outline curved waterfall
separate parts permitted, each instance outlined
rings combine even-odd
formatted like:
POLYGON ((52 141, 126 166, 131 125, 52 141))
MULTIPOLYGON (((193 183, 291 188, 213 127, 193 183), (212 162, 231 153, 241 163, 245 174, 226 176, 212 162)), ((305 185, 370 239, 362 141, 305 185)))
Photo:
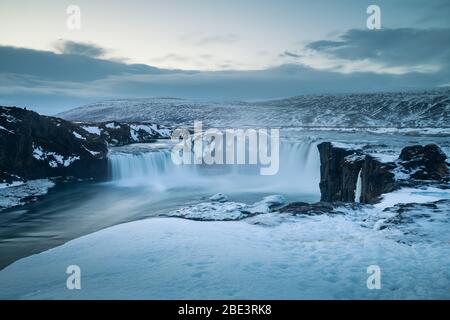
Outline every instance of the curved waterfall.
POLYGON ((109 163, 111 178, 114 183, 121 186, 148 186, 160 189, 205 187, 211 189, 216 189, 221 192, 264 191, 295 193, 319 194, 320 168, 320 160, 316 142, 308 139, 303 141, 292 143, 283 142, 280 146, 279 172, 272 176, 260 176, 258 165, 176 165, 172 162, 170 149, 166 149, 148 152, 131 153, 119 152, 112 152, 109 157, 109 163))

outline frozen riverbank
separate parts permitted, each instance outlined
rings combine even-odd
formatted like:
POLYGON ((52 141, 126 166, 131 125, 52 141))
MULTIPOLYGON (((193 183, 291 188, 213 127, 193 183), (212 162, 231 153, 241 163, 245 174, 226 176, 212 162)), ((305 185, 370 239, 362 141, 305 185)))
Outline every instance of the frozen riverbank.
POLYGON ((289 215, 269 214, 237 222, 202 222, 173 218, 154 218, 115 226, 75 240, 54 249, 20 260, 0 272, 1 299, 106 299, 110 298, 137 299, 327 299, 367 298, 408 299, 424 298, 450 299, 450 244, 442 239, 403 244, 389 236, 398 234, 398 230, 390 229, 379 230, 362 226, 359 218, 350 218, 346 215, 324 215, 312 217, 296 217, 289 215), (72 290, 66 288, 66 267, 73 264, 80 266, 82 290, 72 290), (368 265, 380 265, 382 273, 382 290, 369 290, 366 285, 368 265))

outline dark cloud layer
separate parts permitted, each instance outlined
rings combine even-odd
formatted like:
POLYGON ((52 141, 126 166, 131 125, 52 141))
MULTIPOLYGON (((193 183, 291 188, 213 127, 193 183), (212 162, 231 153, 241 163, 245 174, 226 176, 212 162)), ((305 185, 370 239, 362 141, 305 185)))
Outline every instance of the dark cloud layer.
POLYGON ((281 52, 280 57, 297 58, 301 58, 302 56, 302 55, 288 51, 286 51, 282 53, 281 52))
POLYGON ((71 54, 56 54, 52 52, 4 46, 0 46, 0 73, 4 73, 21 74, 35 76, 47 80, 74 81, 80 82, 96 80, 104 78, 108 76, 127 74, 148 74, 166 72, 170 72, 156 68, 141 64, 125 64, 120 62, 98 59, 83 55, 71 54))
POLYGON ((362 30, 353 29, 346 32, 335 41, 325 40, 315 41, 308 44, 307 48, 318 52, 327 54, 329 57, 347 60, 367 60, 390 67, 399 66, 434 65, 440 67, 448 67, 450 63, 450 28, 432 29, 424 29, 402 28, 400 29, 362 30))
POLYGON ((103 56, 107 51, 103 48, 94 44, 88 43, 82 43, 70 41, 61 40, 56 43, 55 47, 58 52, 65 54, 81 55, 89 57, 95 58, 103 56))
POLYGON ((449 26, 450 24, 449 16, 450 10, 450 1, 446 0, 442 0, 436 1, 428 3, 424 8, 422 8, 423 12, 423 16, 417 21, 419 24, 428 23, 434 23, 438 22, 443 23, 444 26, 449 26))

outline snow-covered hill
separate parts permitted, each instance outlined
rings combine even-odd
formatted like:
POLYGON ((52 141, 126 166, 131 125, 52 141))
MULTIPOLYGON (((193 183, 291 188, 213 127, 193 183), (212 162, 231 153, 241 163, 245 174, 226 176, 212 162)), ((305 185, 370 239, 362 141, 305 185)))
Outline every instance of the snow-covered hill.
POLYGON ((128 99, 104 101, 73 109, 57 115, 65 119, 75 121, 147 121, 165 125, 192 125, 194 120, 202 120, 206 125, 215 127, 234 126, 260 126, 283 127, 311 126, 358 127, 432 128, 439 127, 450 127, 450 88, 438 90, 388 93, 322 95, 309 95, 277 100, 258 102, 222 102, 168 98, 128 99))

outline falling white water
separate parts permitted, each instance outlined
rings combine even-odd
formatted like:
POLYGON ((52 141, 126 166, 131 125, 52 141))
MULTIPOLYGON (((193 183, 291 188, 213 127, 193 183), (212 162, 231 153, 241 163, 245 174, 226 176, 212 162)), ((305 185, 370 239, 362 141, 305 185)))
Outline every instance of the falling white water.
POLYGON ((171 165, 170 160, 170 154, 168 150, 160 150, 162 151, 144 152, 136 154, 132 153, 117 153, 109 157, 112 177, 113 180, 119 180, 130 179, 128 180, 150 177, 154 178, 162 175, 167 172, 168 167, 171 165))
POLYGON ((360 203, 360 200, 362 192, 362 181, 361 174, 362 170, 360 170, 358 174, 357 182, 356 184, 355 197, 354 202, 359 203, 360 203))
POLYGON ((134 153, 116 152, 109 155, 109 164, 111 179, 116 185, 125 187, 146 186, 151 187, 159 191, 163 191, 167 189, 178 187, 187 187, 194 183, 201 185, 200 178, 196 172, 195 166, 189 166, 181 167, 174 164, 171 159, 171 152, 167 149, 154 151, 134 153))
POLYGON ((283 142, 280 146, 280 162, 278 174, 271 176, 260 176, 259 165, 176 165, 172 162, 170 149, 136 153, 112 152, 109 157, 110 174, 113 182, 119 186, 147 186, 162 190, 185 188, 205 188, 226 193, 259 191, 263 192, 319 194, 320 168, 320 160, 316 142, 308 139, 300 142, 292 143, 283 142))

